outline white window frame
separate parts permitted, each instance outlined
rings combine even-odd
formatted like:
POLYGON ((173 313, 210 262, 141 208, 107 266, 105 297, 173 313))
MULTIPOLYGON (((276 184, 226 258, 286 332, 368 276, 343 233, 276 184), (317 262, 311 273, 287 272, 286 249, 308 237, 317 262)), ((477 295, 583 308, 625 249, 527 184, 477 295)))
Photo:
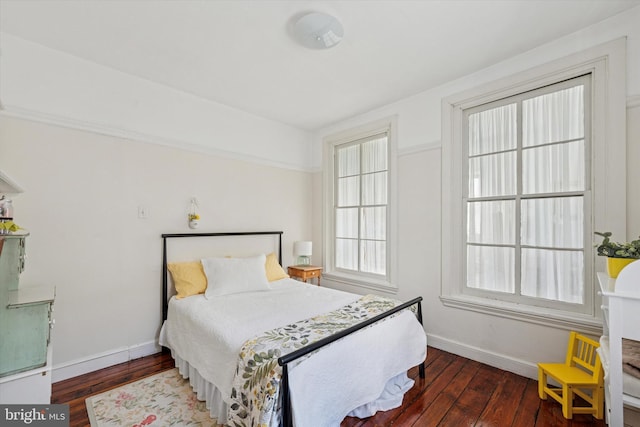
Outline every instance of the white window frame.
MULTIPOLYGON (((493 295, 497 299, 564 310, 574 312, 590 313, 593 305, 591 299, 593 295, 591 271, 592 271, 592 257, 589 249, 592 239, 591 221, 584 221, 583 228, 583 243, 585 300, 583 304, 568 303, 518 295, 522 285, 519 267, 515 269, 515 294, 497 293, 477 288, 463 287, 464 293, 489 298, 493 295)), ((591 150, 591 91, 592 83, 590 74, 558 82, 538 89, 498 100, 494 102, 469 109, 465 109, 463 113, 463 137, 468 135, 468 119, 471 114, 509 104, 518 104, 518 134, 522 136, 522 101, 578 85, 584 85, 584 124, 585 132, 583 136, 585 159, 589 159, 591 150)), ((520 231, 520 213, 519 202, 528 199, 533 199, 566 197, 569 193, 573 196, 579 196, 583 198, 584 218, 591 218, 591 181, 585 183, 585 188, 581 190, 563 191, 555 194, 551 193, 539 194, 525 194, 520 190, 512 195, 506 195, 479 197, 471 197, 466 191, 462 194, 464 206, 469 200, 511 200, 515 202, 516 231, 520 231)), ((521 140, 514 148, 509 150, 519 157, 528 149, 538 149, 541 145, 523 147, 521 140)), ((520 265, 519 257, 522 248, 519 236, 516 232, 513 248, 516 254, 515 265, 520 265)), ((518 161, 516 166, 518 178, 522 187, 522 163, 518 161)), ((464 142, 463 153, 465 165, 469 159, 468 150, 468 143, 464 142)), ((591 161, 585 161, 585 172, 587 177, 591 176, 590 167, 591 161)), ((468 182, 468 167, 463 167, 463 181, 468 182)), ((465 207, 463 214, 463 223, 467 225, 468 211, 465 207)), ((550 144, 563 144, 565 141, 554 141, 550 144)), ((491 244, 478 246, 496 246, 491 244)))
POLYGON ((466 242, 463 197, 466 186, 466 161, 463 136, 464 122, 464 110, 586 74, 591 74, 591 148, 590 159, 591 209, 585 213, 585 222, 589 221, 590 229, 597 231, 610 231, 619 236, 626 236, 626 39, 619 39, 485 85, 442 99, 442 274, 441 299, 444 305, 550 326, 597 334, 601 331, 601 312, 596 291, 596 271, 604 268, 603 260, 598 260, 592 248, 585 247, 585 281, 589 280, 584 310, 579 313, 563 310, 557 307, 539 307, 512 301, 503 301, 465 293, 464 251, 466 242))
POLYGON ((397 168, 397 116, 387 118, 352 129, 327 136, 323 139, 324 151, 324 201, 324 242, 323 261, 324 265, 323 280, 329 280, 353 286, 379 290, 392 293, 397 293, 396 279, 397 275, 397 168), (385 276, 377 275, 361 272, 348 271, 336 268, 335 263, 335 208, 334 204, 336 199, 335 188, 335 164, 334 155, 336 147, 386 132, 388 137, 388 189, 387 212, 387 263, 385 276))

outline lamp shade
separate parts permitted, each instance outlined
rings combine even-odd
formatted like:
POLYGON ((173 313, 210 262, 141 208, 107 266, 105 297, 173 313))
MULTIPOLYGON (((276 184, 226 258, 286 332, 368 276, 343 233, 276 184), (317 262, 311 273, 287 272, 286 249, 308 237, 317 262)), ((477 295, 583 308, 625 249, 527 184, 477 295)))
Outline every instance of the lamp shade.
POLYGON ((299 256, 311 256, 312 254, 312 242, 310 241, 298 241, 294 242, 294 255, 299 256))

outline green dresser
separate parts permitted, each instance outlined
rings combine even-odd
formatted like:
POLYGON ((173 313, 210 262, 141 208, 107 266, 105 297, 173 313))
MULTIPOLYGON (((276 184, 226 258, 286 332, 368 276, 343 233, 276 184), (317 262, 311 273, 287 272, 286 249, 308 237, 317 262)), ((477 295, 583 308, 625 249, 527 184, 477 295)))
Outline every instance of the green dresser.
POLYGON ((28 233, 0 235, 0 378, 41 367, 47 363, 47 354, 50 337, 51 315, 54 293, 53 288, 36 288, 30 287, 21 289, 19 285, 19 277, 25 266, 25 246, 28 233))

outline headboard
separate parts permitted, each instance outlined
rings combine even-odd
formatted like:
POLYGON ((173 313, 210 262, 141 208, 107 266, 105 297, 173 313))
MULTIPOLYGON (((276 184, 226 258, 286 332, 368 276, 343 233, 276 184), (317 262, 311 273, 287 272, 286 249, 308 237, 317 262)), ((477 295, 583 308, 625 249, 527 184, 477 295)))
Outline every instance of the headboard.
POLYGON ((169 293, 169 283, 167 266, 168 260, 167 246, 169 240, 192 238, 219 237, 248 236, 272 236, 277 239, 277 255, 279 263, 282 265, 282 237, 283 231, 258 231, 246 232, 229 232, 207 233, 188 233, 166 234, 161 235, 163 241, 162 246, 162 321, 166 320, 168 311, 169 293))

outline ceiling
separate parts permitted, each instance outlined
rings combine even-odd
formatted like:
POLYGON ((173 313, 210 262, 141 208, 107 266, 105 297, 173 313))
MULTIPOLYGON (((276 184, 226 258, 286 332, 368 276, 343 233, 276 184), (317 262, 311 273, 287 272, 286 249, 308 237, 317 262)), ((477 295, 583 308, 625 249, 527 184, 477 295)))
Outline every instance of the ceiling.
POLYGON ((184 0, 180 1, 158 0, 0 0, 0 31, 133 75, 260 116, 311 131, 423 91, 486 67, 639 5, 640 0, 470 0, 358 1, 184 0), (310 10, 333 14, 343 24, 345 35, 340 44, 328 50, 312 50, 299 45, 290 34, 295 19, 310 10))

